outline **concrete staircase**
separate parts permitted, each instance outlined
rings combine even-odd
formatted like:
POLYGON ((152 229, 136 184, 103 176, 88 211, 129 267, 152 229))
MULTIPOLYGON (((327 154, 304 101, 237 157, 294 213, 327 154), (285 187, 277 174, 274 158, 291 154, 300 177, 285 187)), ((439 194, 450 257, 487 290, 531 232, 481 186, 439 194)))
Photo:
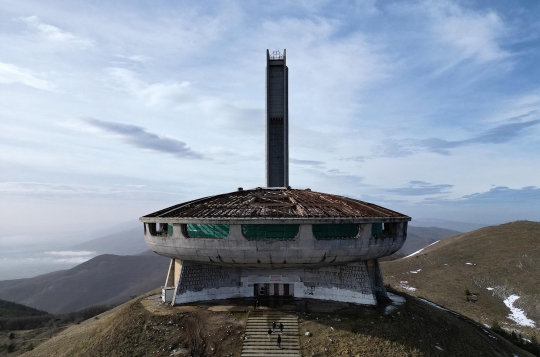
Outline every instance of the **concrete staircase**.
POLYGON ((244 340, 241 357, 301 357, 299 341, 298 324, 297 317, 293 315, 288 315, 278 311, 256 311, 250 313, 247 323, 246 329, 246 333, 249 337, 244 340), (279 325, 280 321, 285 326, 282 334, 281 349, 277 347, 277 337, 279 333, 279 325), (272 322, 276 322, 276 329, 269 340, 267 331, 271 326, 272 322))

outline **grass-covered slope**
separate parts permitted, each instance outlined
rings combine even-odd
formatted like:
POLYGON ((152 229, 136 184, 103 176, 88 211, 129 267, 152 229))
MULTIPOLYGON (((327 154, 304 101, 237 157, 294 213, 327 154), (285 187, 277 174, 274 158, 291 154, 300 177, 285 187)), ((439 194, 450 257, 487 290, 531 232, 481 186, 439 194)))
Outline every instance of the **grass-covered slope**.
POLYGON ((98 316, 71 327, 27 353, 23 356, 73 357, 130 356, 176 356, 180 357, 195 356, 239 356, 242 347, 241 336, 245 328, 246 314, 232 314, 228 312, 213 312, 208 310, 208 306, 202 307, 195 306, 174 308, 169 306, 163 308, 156 314, 143 306, 144 296, 130 301, 98 316))
POLYGON ((300 340, 303 356, 321 357, 326 356, 400 357, 411 356, 417 357, 424 356, 485 356, 510 357, 519 356, 523 357, 532 355, 514 346, 506 340, 484 329, 468 319, 464 319, 409 296, 406 296, 406 303, 389 313, 383 313, 384 309, 368 309, 353 305, 336 313, 309 313, 300 315, 300 340), (306 336, 306 332, 310 332, 310 336, 306 336))
POLYGON ((381 263, 385 282, 395 288, 417 296, 422 296, 441 305, 486 324, 490 324, 496 319, 504 328, 517 330, 529 334, 535 332, 540 326, 540 222, 517 221, 501 225, 486 227, 475 231, 443 239, 413 256, 389 262, 381 263), (524 326, 528 323, 518 323, 507 316, 512 312, 503 301, 513 295, 518 297, 513 304, 513 307, 523 310, 526 317, 534 322, 535 328, 524 326), (469 295, 465 295, 468 288, 469 295))
MULTIPOLYGON (((389 312, 383 307, 376 309, 340 303, 338 312, 329 312, 327 306, 336 304, 310 300, 296 306, 302 311, 286 308, 287 314, 298 315, 299 321, 301 352, 303 356, 392 356, 459 356, 528 357, 532 356, 499 337, 470 322, 411 297, 406 297, 407 302, 389 312)), ((23 355, 28 357, 47 356, 53 357, 132 356, 240 356, 247 314, 242 312, 213 312, 215 305, 226 307, 235 306, 251 310, 251 302, 244 300, 173 307, 160 305, 155 298, 147 296, 135 299, 101 315, 69 328, 23 355)))

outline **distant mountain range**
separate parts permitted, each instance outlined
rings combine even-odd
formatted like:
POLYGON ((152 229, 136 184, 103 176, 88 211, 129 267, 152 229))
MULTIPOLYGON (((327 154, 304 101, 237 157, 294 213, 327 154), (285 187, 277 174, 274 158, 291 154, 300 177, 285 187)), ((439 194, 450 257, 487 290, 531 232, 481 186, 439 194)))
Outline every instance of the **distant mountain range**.
POLYGON ((412 256, 381 264, 385 282, 397 289, 414 295, 421 296, 485 324, 490 325, 495 319, 505 328, 531 333, 538 330, 540 324, 540 222, 517 221, 496 226, 490 226, 474 231, 443 239, 412 256))
POLYGON ((149 249, 146 243, 145 243, 142 223, 140 227, 133 228, 116 233, 111 234, 69 247, 68 250, 79 251, 77 250, 88 251, 92 251, 101 254, 130 255, 139 254, 149 249))
POLYGON ((462 232, 468 232, 482 228, 488 226, 487 224, 482 224, 465 222, 461 222, 442 219, 434 218, 414 218, 409 224, 416 227, 434 227, 452 230, 462 232))
POLYGON ((78 310, 93 305, 106 305, 119 303, 162 286, 164 282, 169 262, 169 259, 152 253, 133 256, 120 256, 107 254, 98 256, 71 269, 58 271, 31 278, 0 281, 0 298, 22 304, 52 313, 64 313, 78 310))
POLYGON ((436 227, 421 227, 409 226, 405 243, 399 251, 394 254, 406 256, 413 253, 443 238, 460 234, 463 233, 458 231, 436 227))

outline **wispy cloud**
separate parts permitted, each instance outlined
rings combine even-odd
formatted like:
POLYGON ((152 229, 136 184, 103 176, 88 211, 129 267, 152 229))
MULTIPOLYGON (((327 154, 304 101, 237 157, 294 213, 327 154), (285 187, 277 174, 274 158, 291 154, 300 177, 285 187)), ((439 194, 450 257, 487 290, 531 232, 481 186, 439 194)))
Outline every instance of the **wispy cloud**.
POLYGON ((324 165, 324 162, 322 161, 310 160, 306 160, 290 158, 289 161, 291 163, 299 165, 308 165, 313 166, 324 165))
POLYGON ((462 197, 462 201, 469 203, 500 204, 519 203, 521 202, 540 203, 540 188, 533 186, 529 186, 518 189, 514 189, 504 186, 497 186, 485 192, 481 192, 468 195, 462 197))
POLYGON ((352 157, 343 157, 339 158, 339 160, 344 161, 364 162, 365 162, 366 158, 366 156, 354 156, 352 157))
POLYGON ((146 63, 150 61, 151 59, 150 57, 142 55, 126 55, 118 54, 114 56, 116 57, 125 60, 127 60, 135 62, 146 63))
POLYGON ((45 198, 57 197, 60 198, 68 198, 73 197, 79 199, 82 197, 91 198, 95 198, 132 199, 151 198, 164 192, 144 188, 146 185, 121 185, 117 184, 109 185, 86 185, 67 183, 29 182, 0 182, 0 195, 4 197, 17 196, 46 197, 45 198))
POLYGON ((452 149, 473 145, 504 144, 527 134, 527 129, 540 124, 540 119, 523 122, 514 122, 523 116, 517 116, 506 120, 512 122, 499 125, 470 138, 461 140, 447 140, 439 138, 417 139, 388 140, 383 144, 377 146, 373 151, 373 155, 364 158, 390 157, 394 158, 405 157, 424 152, 430 152, 442 155, 450 155, 452 149))
POLYGON ((143 149, 164 153, 171 154, 179 158, 203 159, 203 155, 189 148, 186 143, 177 139, 162 136, 149 132, 143 127, 127 124, 100 120, 93 118, 83 118, 84 122, 92 126, 100 129, 106 132, 119 136, 125 142, 132 146, 143 149))
POLYGON ((404 187, 389 189, 386 191, 393 193, 406 196, 417 196, 439 194, 446 193, 450 193, 450 189, 454 186, 449 184, 432 184, 427 182, 414 180, 416 181, 410 181, 408 186, 404 187))
POLYGON ((92 41, 77 36, 67 31, 65 31, 57 27, 43 22, 36 16, 30 16, 21 18, 28 26, 36 31, 39 36, 48 40, 60 42, 64 42, 75 43, 81 45, 88 46, 92 44, 92 41))
POLYGON ((190 85, 189 81, 178 82, 174 81, 151 83, 147 83, 139 79, 136 73, 128 69, 115 67, 116 68, 109 68, 107 72, 112 80, 114 85, 119 89, 128 93, 136 98, 144 101, 150 105, 154 105, 165 102, 172 102, 177 104, 189 102, 193 98, 189 91, 190 85))
POLYGON ((52 83, 43 79, 38 78, 31 70, 25 69, 12 64, 0 62, 0 83, 11 84, 18 83, 34 88, 43 90, 52 91, 56 86, 52 83))
POLYGON ((427 11, 430 16, 432 21, 433 31, 441 42, 446 43, 453 47, 457 52, 458 56, 453 56, 454 59, 462 60, 471 58, 480 63, 483 63, 508 57, 509 53, 500 47, 499 40, 505 35, 507 30, 505 25, 497 13, 489 10, 484 12, 467 10, 456 3, 451 1, 429 0, 423 3, 422 8, 427 11))
POLYGON ((416 145, 427 149, 428 151, 445 155, 449 155, 449 149, 475 144, 501 144, 506 143, 522 135, 525 130, 540 123, 540 120, 533 120, 526 122, 504 124, 486 131, 472 138, 463 140, 453 141, 449 141, 437 138, 432 138, 418 141, 416 145))
POLYGON ((243 107, 227 101, 220 97, 197 93, 189 81, 176 81, 172 80, 161 82, 150 83, 140 78, 139 74, 128 69, 117 67, 106 69, 113 87, 130 95, 144 102, 149 106, 158 106, 162 105, 187 112, 197 113, 199 120, 208 120, 219 126, 242 131, 256 131, 260 132, 264 129, 263 124, 264 112, 262 108, 243 107), (260 117, 262 120, 253 120, 260 117))

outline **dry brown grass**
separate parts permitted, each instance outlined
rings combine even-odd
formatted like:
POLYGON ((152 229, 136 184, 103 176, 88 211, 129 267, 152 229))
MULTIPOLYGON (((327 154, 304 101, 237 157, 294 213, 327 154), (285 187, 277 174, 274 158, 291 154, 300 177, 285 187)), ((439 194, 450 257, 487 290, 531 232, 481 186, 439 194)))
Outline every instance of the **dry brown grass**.
POLYGON ((204 307, 197 307, 185 310, 168 307, 169 314, 155 314, 146 309, 141 302, 141 297, 122 305, 115 309, 72 327, 39 346, 35 350, 28 352, 23 356, 68 356, 72 357, 111 356, 170 356, 173 350, 181 351, 177 356, 223 356, 232 352, 235 356, 239 356, 242 344, 240 337, 244 330, 246 318, 245 314, 213 312, 204 307))
POLYGON ((511 356, 515 353, 520 356, 532 356, 526 352, 520 350, 502 338, 491 337, 480 328, 471 323, 460 319, 446 312, 409 297, 406 304, 388 315, 383 314, 381 309, 377 310, 353 306, 334 314, 322 313, 300 314, 300 338, 303 357, 318 356, 388 356, 392 357, 411 356, 511 356), (312 333, 311 338, 304 335, 306 331, 312 333))
POLYGON ((381 264, 386 283, 397 289, 417 296, 421 296, 482 323, 489 324, 494 320, 499 321, 504 328, 520 330, 527 336, 539 330, 516 325, 508 316, 509 310, 503 303, 504 298, 514 293, 522 297, 514 304, 525 311, 528 317, 536 322, 536 327, 540 326, 540 249, 540 222, 518 221, 496 226, 488 227, 475 231, 443 239, 415 256, 381 264), (475 302, 465 300, 465 289, 476 295, 475 302), (409 286, 418 289, 410 292, 399 285, 401 281, 407 281, 409 286), (415 274, 410 272, 423 269, 415 274), (485 289, 489 287, 494 288, 492 291, 485 289))

